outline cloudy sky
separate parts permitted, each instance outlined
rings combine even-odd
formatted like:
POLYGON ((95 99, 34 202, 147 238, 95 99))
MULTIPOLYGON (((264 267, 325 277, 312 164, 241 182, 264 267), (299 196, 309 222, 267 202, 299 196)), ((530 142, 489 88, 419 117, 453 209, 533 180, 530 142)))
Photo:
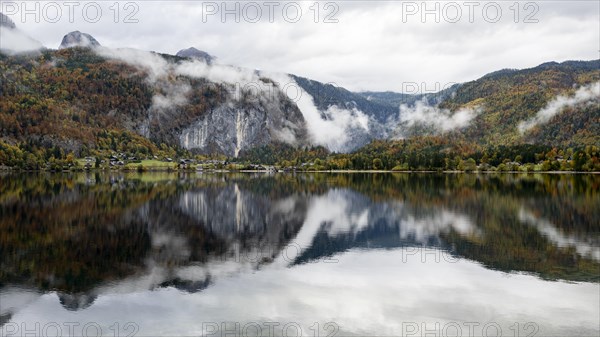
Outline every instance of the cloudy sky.
POLYGON ((115 1, 83 1, 23 2, 1 0, 0 10, 6 14, 24 31, 50 48, 57 48, 66 32, 77 30, 91 34, 103 45, 109 47, 130 47, 173 54, 181 49, 193 46, 218 57, 221 63, 238 65, 254 69, 292 73, 356 90, 387 90, 413 92, 416 82, 422 92, 433 91, 452 83, 473 80, 489 72, 504 68, 527 68, 549 61, 598 59, 600 52, 600 6, 598 1, 522 1, 471 2, 349 1, 244 2, 156 1, 119 1, 115 7, 115 1))

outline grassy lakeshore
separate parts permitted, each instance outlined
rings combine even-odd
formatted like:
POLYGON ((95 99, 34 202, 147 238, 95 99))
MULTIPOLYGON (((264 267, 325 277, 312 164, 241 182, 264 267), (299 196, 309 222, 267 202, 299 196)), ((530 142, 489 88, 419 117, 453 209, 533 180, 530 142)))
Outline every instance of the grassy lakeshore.
POLYGON ((123 166, 123 170, 145 170, 160 171, 177 170, 179 165, 173 162, 168 162, 157 160, 143 160, 138 163, 129 163, 123 166))
POLYGON ((104 172, 108 171, 121 172, 177 172, 220 173, 234 172, 245 173, 344 173, 348 174, 367 173, 396 173, 400 174, 411 173, 436 173, 453 174, 460 173, 493 174, 573 174, 600 174, 600 171, 558 171, 554 170, 550 171, 536 170, 498 170, 494 169, 458 170, 389 170, 376 169, 368 170, 356 170, 350 169, 338 170, 292 169, 276 167, 269 169, 248 169, 247 165, 231 164, 221 168, 208 165, 199 165, 193 164, 184 166, 171 162, 164 162, 156 160, 144 160, 134 163, 130 163, 120 166, 85 167, 85 165, 80 165, 60 170, 54 169, 44 169, 32 170, 4 167, 0 167, 0 172, 104 172))

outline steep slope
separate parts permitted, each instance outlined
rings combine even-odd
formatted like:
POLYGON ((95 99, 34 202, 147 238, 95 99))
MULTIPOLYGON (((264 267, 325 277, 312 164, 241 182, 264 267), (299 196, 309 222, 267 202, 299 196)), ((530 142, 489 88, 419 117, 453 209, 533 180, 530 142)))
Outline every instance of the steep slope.
POLYGON ((389 106, 396 109, 396 112, 401 105, 413 106, 419 101, 425 100, 430 104, 438 104, 451 97, 462 84, 455 84, 438 92, 423 92, 411 94, 393 92, 389 91, 383 92, 371 92, 373 91, 359 92, 358 94, 364 97, 368 100, 379 104, 389 106))
MULTIPOLYGON (((276 87, 269 92, 252 95, 246 90, 220 80, 218 75, 227 70, 233 76, 244 77, 231 67, 211 68, 205 64, 176 57, 129 50, 100 49, 96 52, 85 48, 70 48, 57 51, 48 51, 37 57, 0 57, 0 113, 1 139, 10 144, 28 143, 35 148, 59 148, 82 156, 91 150, 124 151, 151 155, 164 147, 181 148, 200 153, 216 153, 235 156, 243 149, 275 142, 285 142, 295 146, 307 143, 305 126, 301 111, 276 87)), ((251 77, 245 79, 260 81, 251 77)))
POLYGON ((416 95, 407 94, 388 91, 382 92, 364 91, 366 92, 358 92, 358 94, 362 96, 371 102, 396 108, 403 104, 413 104, 419 97, 416 95))
POLYGON ((344 88, 331 83, 324 83, 309 79, 297 76, 292 76, 298 85, 313 97, 315 104, 320 110, 325 111, 333 105, 348 109, 355 108, 359 110, 381 122, 386 121, 389 117, 398 114, 398 108, 387 104, 382 104, 377 101, 371 101, 359 94, 351 92, 344 88))
MULTIPOLYGON (((426 134, 434 134, 436 129, 421 126, 413 127, 412 121, 408 121, 403 114, 408 110, 418 115, 423 114, 419 106, 436 106, 451 97, 461 85, 455 84, 438 92, 430 92, 414 94, 407 94, 391 92, 360 92, 356 93, 330 83, 324 83, 297 76, 292 76, 293 80, 311 97, 323 120, 349 120, 344 127, 347 138, 343 145, 333 146, 324 145, 331 150, 339 152, 351 152, 375 140, 404 138, 426 134)), ((443 118, 435 121, 453 129, 457 127, 452 122, 446 123, 443 118)))
POLYGON ((561 63, 552 62, 543 64, 533 68, 521 70, 506 70, 489 74, 477 80, 463 84, 454 95, 441 103, 440 108, 455 111, 468 106, 479 105, 482 109, 467 128, 460 130, 459 135, 470 141, 484 145, 506 145, 518 143, 538 143, 559 146, 600 145, 600 87, 597 83, 600 79, 600 60, 593 61, 569 61, 561 63), (586 97, 576 98, 578 90, 590 91, 586 97), (547 118, 536 117, 539 113, 546 114, 547 118), (528 123, 528 128, 519 127, 528 123))
MULTIPOLYGON (((341 130, 339 137, 322 142, 317 142, 318 145, 322 145, 332 151, 339 152, 349 152, 357 149, 376 139, 384 139, 390 137, 390 122, 397 118, 398 112, 398 107, 369 100, 361 95, 330 83, 324 83, 293 75, 290 78, 304 91, 303 95, 308 96, 311 101, 308 107, 305 101, 301 106, 302 111, 313 109, 319 114, 311 119, 326 122, 317 124, 329 124, 329 126, 323 125, 316 126, 315 128, 322 128, 324 133, 331 132, 335 129, 341 130)), ((313 137, 322 139, 326 137, 313 137)))

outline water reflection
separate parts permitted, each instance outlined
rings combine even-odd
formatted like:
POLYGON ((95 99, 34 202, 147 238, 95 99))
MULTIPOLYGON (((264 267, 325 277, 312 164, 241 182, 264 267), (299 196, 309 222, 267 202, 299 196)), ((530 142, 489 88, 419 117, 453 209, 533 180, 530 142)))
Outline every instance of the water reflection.
POLYGON ((305 175, 193 174, 98 174, 6 175, 0 178, 0 325, 14 322, 100 320, 107 325, 131 316, 148 334, 188 334, 202 328, 193 316, 200 314, 210 322, 259 320, 283 322, 301 319, 306 330, 315 322, 335 321, 345 333, 399 334, 403 322, 499 321, 508 326, 515 322, 540 322, 546 334, 570 332, 577 326, 582 334, 597 333, 599 309, 600 254, 599 247, 600 217, 599 176, 590 175, 498 175, 321 174, 305 175), (166 318, 182 324, 163 326, 166 318), (527 301, 529 309, 510 301, 527 301))

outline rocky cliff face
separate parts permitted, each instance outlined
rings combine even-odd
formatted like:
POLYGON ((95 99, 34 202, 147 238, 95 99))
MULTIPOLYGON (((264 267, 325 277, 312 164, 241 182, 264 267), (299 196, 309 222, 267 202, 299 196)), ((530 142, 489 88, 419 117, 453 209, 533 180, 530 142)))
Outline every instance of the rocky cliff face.
POLYGON ((211 110, 182 131, 179 135, 180 146, 186 149, 201 153, 220 153, 237 157, 241 151, 275 142, 282 142, 294 145, 308 144, 306 124, 301 112, 292 102, 288 101, 282 96, 277 99, 271 99, 265 96, 260 97, 255 103, 229 101, 211 110))
POLYGON ((180 143, 182 147, 191 150, 197 149, 202 152, 209 151, 212 149, 217 149, 228 155, 238 156, 239 152, 243 149, 256 144, 263 144, 268 143, 271 137, 267 125, 267 114, 263 111, 253 109, 245 110, 238 108, 225 105, 217 108, 182 132, 180 136, 180 143))
POLYGON ((167 144, 202 154, 222 154, 236 158, 242 151, 276 142, 296 146, 309 145, 306 121, 298 106, 282 92, 278 84, 253 70, 180 58, 135 50, 113 51, 103 48, 87 50, 87 54, 95 52, 120 63, 126 63, 130 68, 131 73, 140 75, 131 85, 140 95, 136 100, 141 103, 138 111, 123 113, 116 111, 110 114, 119 120, 119 125, 150 139, 157 144, 167 144))
POLYGON ((74 31, 64 36, 59 49, 63 49, 75 47, 99 47, 100 43, 92 36, 88 34, 77 31, 74 31))

